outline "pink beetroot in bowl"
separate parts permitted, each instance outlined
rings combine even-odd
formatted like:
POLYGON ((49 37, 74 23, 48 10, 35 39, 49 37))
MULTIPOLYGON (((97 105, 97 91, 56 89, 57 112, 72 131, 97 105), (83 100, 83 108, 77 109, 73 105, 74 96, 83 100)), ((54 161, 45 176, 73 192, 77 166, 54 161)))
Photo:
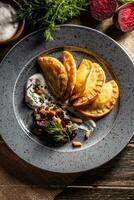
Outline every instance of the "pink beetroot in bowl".
POLYGON ((128 32, 134 30, 134 2, 130 3, 128 3, 123 5, 118 8, 114 15, 113 20, 113 21, 117 28, 121 30, 123 32, 128 32))
POLYGON ((116 0, 90 0, 90 12, 92 17, 99 21, 101 21, 105 19, 110 18, 112 15, 113 17, 114 11, 115 13, 116 7, 117 5, 116 0))

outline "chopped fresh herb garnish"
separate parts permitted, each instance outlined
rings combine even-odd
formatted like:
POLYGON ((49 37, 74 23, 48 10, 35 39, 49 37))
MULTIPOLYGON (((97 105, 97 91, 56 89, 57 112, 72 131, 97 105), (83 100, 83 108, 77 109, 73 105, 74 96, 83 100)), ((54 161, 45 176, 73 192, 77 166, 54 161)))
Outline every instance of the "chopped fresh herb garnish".
POLYGON ((68 134, 64 130, 61 123, 51 121, 47 121, 45 122, 46 124, 46 130, 49 137, 50 139, 51 137, 51 141, 56 142, 62 142, 66 139, 68 140, 70 139, 68 134))
POLYGON ((65 118, 64 113, 61 108, 60 110, 58 107, 55 109, 51 109, 49 110, 44 107, 40 108, 38 108, 38 110, 34 113, 35 123, 35 127, 42 130, 42 135, 45 135, 49 142, 55 144, 63 144, 71 140, 75 137, 73 124, 70 120, 69 118, 65 118), (59 112, 62 112, 63 114, 59 116, 59 112))

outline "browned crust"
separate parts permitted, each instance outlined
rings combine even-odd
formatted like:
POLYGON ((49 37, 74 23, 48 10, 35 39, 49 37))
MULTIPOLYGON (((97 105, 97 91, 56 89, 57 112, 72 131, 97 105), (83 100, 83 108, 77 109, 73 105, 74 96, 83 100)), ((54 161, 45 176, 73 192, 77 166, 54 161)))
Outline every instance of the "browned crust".
MULTIPOLYGON (((117 84, 114 80, 108 82, 105 84, 111 84, 112 88, 112 94, 110 100, 109 98, 109 102, 106 103, 108 104, 105 104, 103 109, 97 108, 99 109, 93 110, 92 109, 92 113, 90 109, 93 105, 96 100, 91 104, 84 106, 80 106, 82 107, 77 108, 77 112, 81 114, 83 115, 81 116, 83 116, 95 119, 99 118, 109 113, 112 109, 116 103, 119 97, 119 88, 117 84), (89 111, 88 109, 89 107, 89 111)), ((100 94, 101 96, 101 93, 100 94)))
POLYGON ((76 64, 74 59, 71 53, 67 51, 64 51, 63 54, 63 59, 65 68, 68 76, 68 80, 67 87, 65 94, 65 99, 68 99, 72 94, 72 92, 74 88, 76 81, 76 72, 77 74, 76 64))
POLYGON ((71 101, 75 99, 76 99, 82 95, 85 89, 87 81, 88 76, 91 74, 93 68, 92 63, 91 61, 87 59, 83 59, 77 71, 76 83, 73 91, 73 95, 71 97, 71 101))
POLYGON ((68 76, 67 78, 67 73, 64 66, 63 65, 58 59, 52 57, 44 56, 39 56, 38 58, 38 62, 48 83, 49 84, 54 95, 59 98, 60 97, 65 93, 67 86, 68 76))
POLYGON ((75 100, 73 104, 73 106, 79 106, 86 105, 93 102, 97 96, 101 91, 102 87, 105 82, 106 76, 105 78, 105 74, 103 70, 99 64, 95 63, 93 63, 93 68, 94 68, 91 75, 89 76, 89 80, 87 86, 88 87, 90 87, 90 82, 91 76, 96 79, 95 85, 90 92, 85 90, 82 96, 75 100))

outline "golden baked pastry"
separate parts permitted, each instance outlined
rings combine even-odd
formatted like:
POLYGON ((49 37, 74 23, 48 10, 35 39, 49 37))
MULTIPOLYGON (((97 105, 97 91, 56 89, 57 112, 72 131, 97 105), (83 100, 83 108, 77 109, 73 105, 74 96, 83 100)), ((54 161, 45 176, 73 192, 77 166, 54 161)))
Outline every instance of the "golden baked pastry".
POLYGON ((85 90, 82 95, 82 96, 75 100, 73 104, 73 106, 77 106, 86 105, 92 102, 97 96, 101 91, 103 85, 105 81, 105 74, 103 70, 99 64, 95 63, 93 63, 93 70, 90 76, 88 76, 87 82, 85 90))
POLYGON ((73 96, 72 94, 71 100, 73 100, 81 96, 82 96, 83 93, 85 89, 87 82, 88 75, 89 77, 93 69, 93 66, 91 61, 87 59, 83 59, 77 71, 76 83, 73 91, 73 96))
POLYGON ((111 111, 113 107, 116 103, 119 96, 119 89, 117 83, 113 80, 108 82, 103 85, 102 90, 101 92, 93 102, 92 104, 87 105, 79 107, 78 108, 78 112, 82 114, 83 116, 93 118, 97 118, 101 117, 105 115, 111 111))
POLYGON ((67 72, 68 78, 67 88, 65 94, 65 99, 69 98, 71 95, 75 85, 76 81, 76 71, 77 73, 76 65, 75 61, 71 53, 67 51, 64 51, 63 54, 63 61, 65 68, 67 72))
POLYGON ((48 83, 49 87, 50 87, 53 94, 55 96, 58 98, 62 97, 62 94, 63 96, 65 92, 67 87, 67 82, 68 80, 67 73, 64 66, 60 61, 55 58, 46 56, 39 56, 38 58, 38 62, 48 83))

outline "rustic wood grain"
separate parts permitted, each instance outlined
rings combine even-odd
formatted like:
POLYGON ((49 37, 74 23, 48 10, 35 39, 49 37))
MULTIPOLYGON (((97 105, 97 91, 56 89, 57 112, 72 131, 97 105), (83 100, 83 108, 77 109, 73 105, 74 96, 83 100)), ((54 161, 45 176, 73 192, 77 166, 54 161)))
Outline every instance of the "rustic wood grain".
POLYGON ((47 189, 42 186, 34 186, 30 185, 26 186, 24 185, 16 186, 12 185, 14 186, 7 186, 1 187, 0 185, 0 200, 53 200, 57 194, 58 194, 62 191, 59 189, 47 189))
POLYGON ((63 188, 67 185, 72 183, 78 176, 78 174, 65 174, 53 173, 42 170, 32 166, 27 163, 21 159, 16 155, 3 143, 1 143, 0 146, 0 186, 9 185, 9 186, 14 185, 31 185, 49 187, 63 188))
POLYGON ((73 175, 63 174, 53 173, 42 170, 41 170, 30 165, 21 159, 17 156, 8 148, 4 142, 1 142, 0 145, 0 200, 51 200, 64 189, 66 185, 71 184, 78 176, 78 174, 71 174, 73 175))
POLYGON ((101 167, 100 167, 97 169, 86 172, 76 180, 73 184, 73 185, 86 186, 100 186, 119 187, 134 187, 134 144, 130 144, 124 149, 125 150, 109 162, 101 167))
POLYGON ((95 188, 91 189, 67 189, 62 193, 58 195, 55 199, 56 200, 133 200, 134 198, 134 190, 132 189, 121 189, 99 188, 95 188))

